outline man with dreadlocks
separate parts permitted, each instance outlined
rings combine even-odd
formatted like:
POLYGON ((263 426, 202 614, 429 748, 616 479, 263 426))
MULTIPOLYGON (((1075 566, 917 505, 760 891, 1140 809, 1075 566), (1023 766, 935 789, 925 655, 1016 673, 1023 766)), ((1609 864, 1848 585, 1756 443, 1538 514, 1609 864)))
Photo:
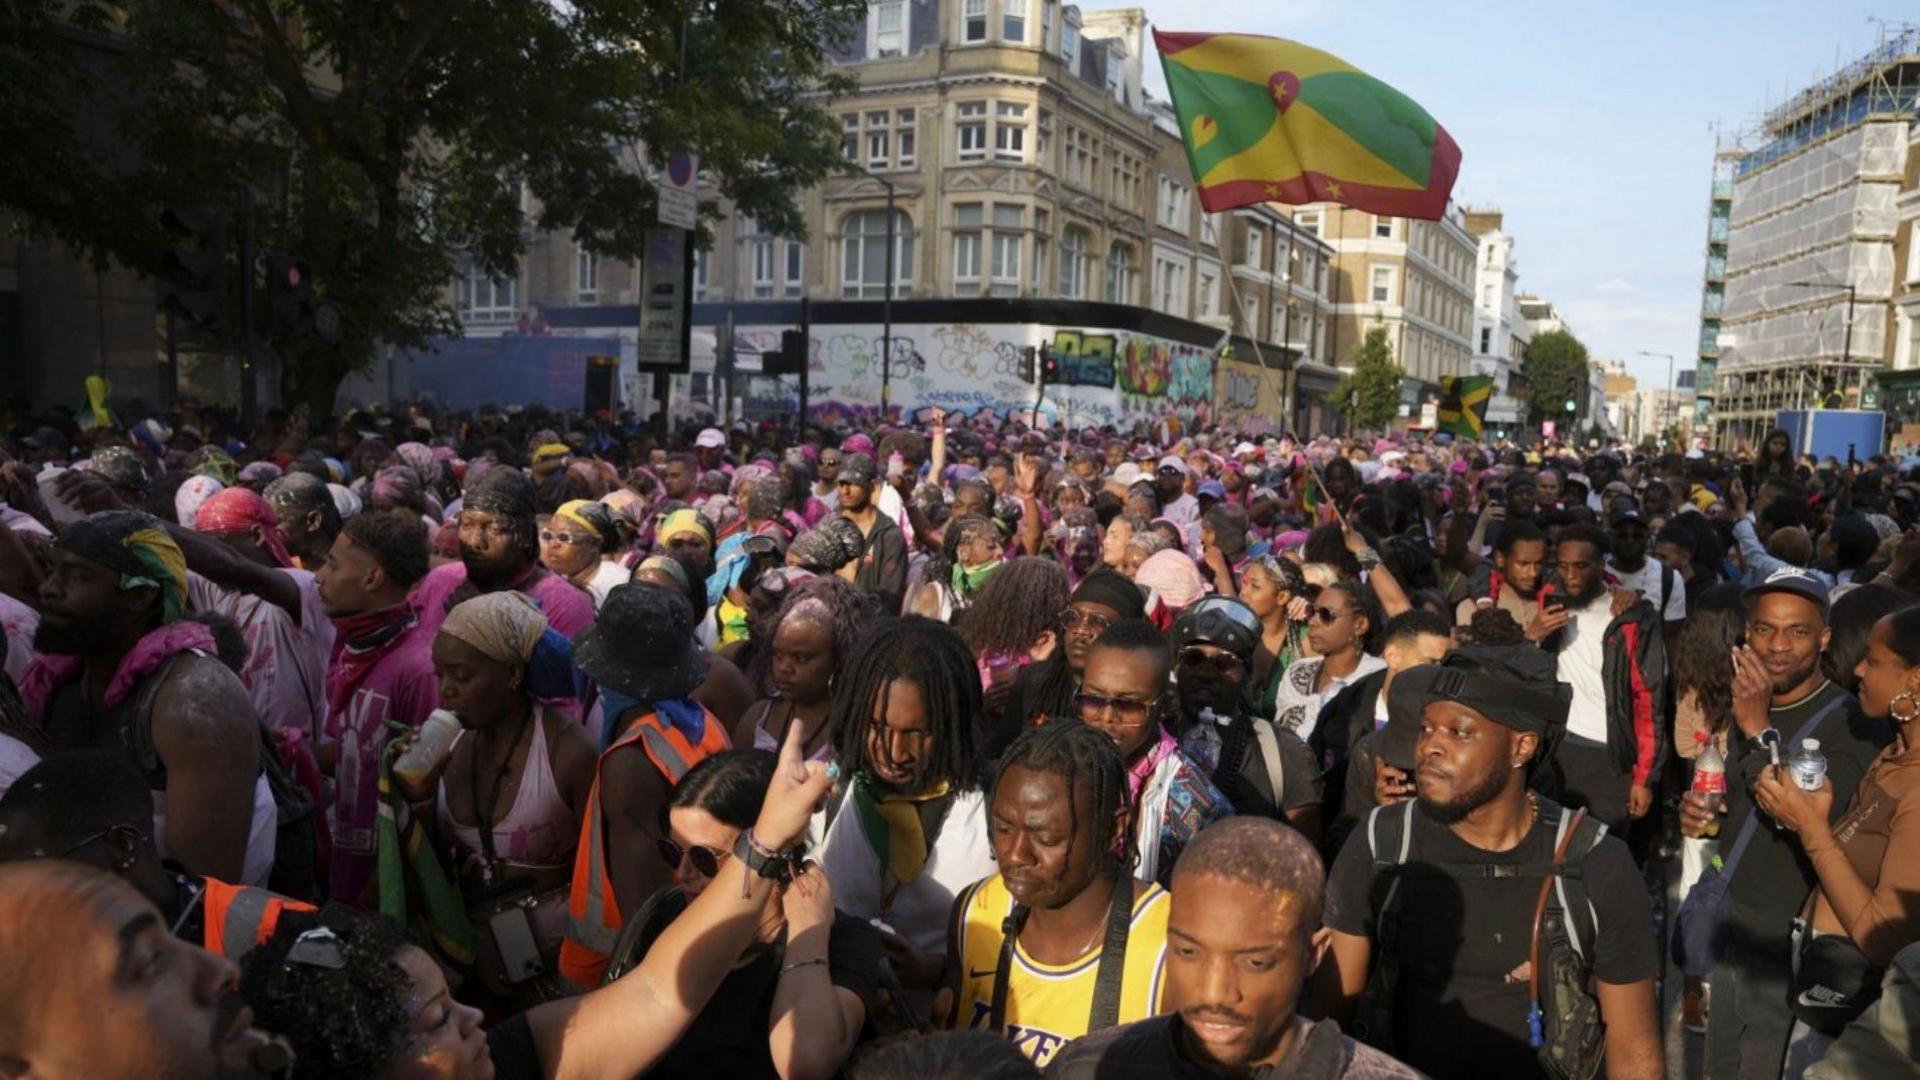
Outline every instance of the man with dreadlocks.
POLYGON ((489 592, 512 588, 529 596, 547 617, 549 625, 572 640, 594 621, 593 599, 584 589, 540 566, 536 518, 536 493, 533 481, 517 469, 497 465, 470 479, 463 490, 462 507, 456 520, 462 561, 435 568, 421 582, 413 598, 420 611, 420 631, 431 639, 450 608, 463 600, 489 592))
POLYGON ((1063 1045, 1084 1034, 1158 1014, 1169 896, 1160 886, 1132 879, 1124 766, 1113 741, 1094 728, 1071 721, 1056 721, 1027 731, 1012 744, 1002 761, 989 812, 991 842, 999 870, 966 890, 955 903, 947 966, 948 987, 956 1006, 951 1025, 1002 1033, 1037 1065, 1044 1068, 1063 1045))
POLYGON ((823 828, 819 860, 833 886, 839 910, 881 923, 883 945, 905 988, 922 991, 910 1005, 923 1009, 939 984, 953 900, 958 891, 994 871, 972 723, 981 710, 980 682, 970 652, 955 631, 930 619, 908 617, 881 619, 854 650, 852 662, 838 674, 830 723, 836 764, 849 779, 846 795, 823 828))
POLYGON ((39 589, 41 621, 33 643, 41 655, 27 672, 20 687, 30 715, 46 732, 51 749, 100 748, 126 753, 147 780, 154 804, 154 838, 164 854, 199 874, 250 884, 264 884, 272 864, 277 816, 261 767, 259 723, 239 678, 215 657, 213 633, 206 624, 184 619, 188 576, 183 553, 156 518, 136 511, 96 513, 67 526, 52 548, 50 572, 39 589))

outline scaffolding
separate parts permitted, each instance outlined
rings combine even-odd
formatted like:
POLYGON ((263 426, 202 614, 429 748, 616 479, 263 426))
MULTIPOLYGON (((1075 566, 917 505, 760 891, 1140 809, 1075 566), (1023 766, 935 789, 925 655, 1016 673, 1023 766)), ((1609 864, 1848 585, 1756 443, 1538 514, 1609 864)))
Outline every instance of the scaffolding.
POLYGON ((1893 240, 1898 221, 1896 202, 1905 173, 1909 127, 1920 114, 1920 30, 1905 28, 1884 37, 1874 50, 1769 112, 1757 131, 1739 141, 1754 148, 1733 159, 1731 202, 1726 219, 1725 285, 1714 330, 1713 421, 1722 445, 1760 437, 1782 409, 1839 405, 1858 408, 1868 378, 1887 354, 1895 273, 1893 240))

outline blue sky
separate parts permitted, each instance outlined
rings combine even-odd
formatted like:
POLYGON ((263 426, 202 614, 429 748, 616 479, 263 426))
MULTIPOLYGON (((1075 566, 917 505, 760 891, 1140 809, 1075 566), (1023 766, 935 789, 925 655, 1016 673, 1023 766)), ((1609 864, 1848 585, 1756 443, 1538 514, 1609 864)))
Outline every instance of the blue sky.
MULTIPOLYGON (((1554 301, 1595 357, 1625 360, 1644 386, 1665 385, 1667 361, 1634 355, 1641 350, 1676 354, 1681 370, 1692 364, 1697 342, 1714 121, 1731 133, 1757 119, 1763 109, 1872 47, 1879 34, 1869 15, 1897 16, 1901 5, 1822 0, 1818 3, 1630 0, 1606 4, 1434 3, 1310 0, 1266 4, 1235 0, 1152 0, 1143 5, 1154 25, 1171 30, 1260 33, 1288 37, 1330 52, 1420 101, 1454 135, 1464 154, 1454 199, 1470 205, 1498 205, 1515 240, 1520 287, 1554 301)), ((1166 87, 1156 54, 1146 57, 1147 87, 1164 100, 1166 87)))

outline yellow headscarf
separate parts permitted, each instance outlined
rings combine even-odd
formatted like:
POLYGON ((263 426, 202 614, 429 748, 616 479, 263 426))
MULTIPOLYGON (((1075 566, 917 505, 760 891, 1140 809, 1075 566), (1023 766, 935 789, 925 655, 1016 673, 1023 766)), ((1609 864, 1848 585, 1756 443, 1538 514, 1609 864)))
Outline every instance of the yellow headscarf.
POLYGON ((663 546, 667 544, 676 536, 690 532, 703 536, 709 545, 714 541, 711 528, 697 511, 690 509, 682 509, 671 512, 663 520, 657 533, 657 543, 663 546))

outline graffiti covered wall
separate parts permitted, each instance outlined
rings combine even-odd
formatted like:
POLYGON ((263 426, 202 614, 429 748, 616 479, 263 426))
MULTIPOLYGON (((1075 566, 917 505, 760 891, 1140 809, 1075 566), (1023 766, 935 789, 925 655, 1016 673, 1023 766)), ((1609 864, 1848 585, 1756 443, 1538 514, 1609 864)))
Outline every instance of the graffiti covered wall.
POLYGON ((1285 385, 1285 374, 1277 370, 1263 370, 1258 363, 1223 356, 1216 361, 1214 386, 1216 415, 1220 421, 1248 434, 1267 434, 1284 428, 1282 395, 1285 385))
MULTIPOLYGON (((1023 348, 1034 347, 1036 366, 1051 361, 1065 385, 1049 384, 1038 408, 1050 423, 1127 425, 1136 420, 1156 420, 1170 411, 1188 419, 1207 417, 1214 405, 1216 359, 1212 349, 1130 331, 1024 324, 897 324, 893 327, 890 401, 895 412, 923 413, 934 406, 967 417, 984 411, 1000 417, 1028 413, 1035 408, 1038 386, 1022 378, 1023 348)), ((810 398, 817 417, 877 412, 882 395, 881 328, 872 324, 814 326, 811 337, 810 398)), ((782 326, 742 326, 734 330, 737 356, 778 349, 782 326)), ((798 408, 797 381, 788 379, 786 409, 798 408)), ((757 403, 765 403, 765 388, 756 388, 757 403)), ((696 354, 695 369, 706 366, 696 354)))

